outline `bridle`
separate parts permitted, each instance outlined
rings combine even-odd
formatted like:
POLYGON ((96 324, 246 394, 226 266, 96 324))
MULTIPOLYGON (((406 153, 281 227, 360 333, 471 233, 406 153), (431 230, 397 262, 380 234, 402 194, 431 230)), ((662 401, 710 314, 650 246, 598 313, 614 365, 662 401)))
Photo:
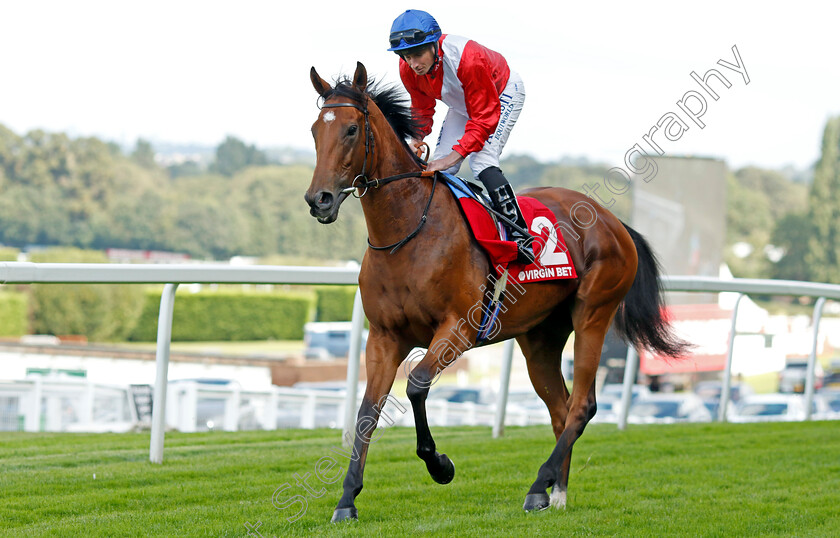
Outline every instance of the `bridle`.
POLYGON ((365 141, 365 153, 362 170, 354 179, 351 186, 341 191, 348 194, 352 194, 359 199, 366 194, 370 183, 367 177, 368 156, 374 152, 374 140, 370 124, 366 98, 363 106, 353 103, 339 103, 323 104, 320 108, 329 108, 350 107, 355 108, 363 113, 364 117, 365 141), (365 189, 361 195, 356 195, 356 189, 355 184, 361 177, 362 185, 365 189))
POLYGON ((424 177, 432 177, 433 183, 430 195, 417 228, 403 239, 387 246, 373 246, 368 237, 368 246, 375 250, 388 250, 393 253, 417 235, 426 222, 428 213, 435 191, 439 175, 435 172, 428 172, 424 170, 395 175, 379 179, 368 179, 367 175, 368 157, 373 153, 375 144, 370 122, 367 104, 369 97, 365 96, 363 105, 352 103, 338 103, 322 104, 321 108, 353 107, 363 113, 365 125, 365 153, 362 170, 354 179, 350 187, 343 189, 342 193, 351 194, 357 198, 362 198, 368 191, 370 187, 377 189, 381 186, 402 179, 424 177), (356 191, 361 188, 365 189, 360 195, 356 191))

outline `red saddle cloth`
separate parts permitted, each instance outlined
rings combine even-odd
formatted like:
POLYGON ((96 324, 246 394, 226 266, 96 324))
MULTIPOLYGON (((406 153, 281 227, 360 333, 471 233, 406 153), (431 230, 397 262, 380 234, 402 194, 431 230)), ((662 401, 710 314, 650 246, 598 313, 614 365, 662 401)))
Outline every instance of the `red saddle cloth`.
POLYGON ((535 198, 523 196, 517 198, 529 231, 533 237, 534 263, 524 265, 516 262, 517 246, 515 242, 501 240, 497 226, 487 210, 475 200, 466 196, 462 196, 458 199, 475 238, 488 254, 492 265, 498 274, 506 267, 509 271, 509 277, 522 284, 557 279, 572 279, 577 277, 570 253, 558 228, 555 216, 547 207, 535 198))

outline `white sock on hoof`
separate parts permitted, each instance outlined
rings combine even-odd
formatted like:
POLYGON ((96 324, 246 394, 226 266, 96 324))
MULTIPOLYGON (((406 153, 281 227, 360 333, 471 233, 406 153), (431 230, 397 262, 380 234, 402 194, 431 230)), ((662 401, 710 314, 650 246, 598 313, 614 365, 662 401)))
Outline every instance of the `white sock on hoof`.
POLYGON ((550 506, 557 509, 565 509, 566 505, 566 490, 561 490, 559 486, 556 485, 552 487, 552 491, 550 497, 550 506))

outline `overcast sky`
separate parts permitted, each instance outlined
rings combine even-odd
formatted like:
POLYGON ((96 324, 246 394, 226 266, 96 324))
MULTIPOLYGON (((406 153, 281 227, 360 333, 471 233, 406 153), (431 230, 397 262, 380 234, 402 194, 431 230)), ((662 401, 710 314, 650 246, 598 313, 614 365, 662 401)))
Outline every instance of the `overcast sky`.
POLYGON ((372 77, 398 83, 397 56, 385 51, 391 22, 404 8, 423 8, 436 17, 444 32, 466 36, 502 53, 524 80, 527 92, 526 104, 505 153, 528 153, 544 161, 579 155, 619 165, 630 148, 641 140, 667 112, 681 113, 689 128, 676 142, 659 138, 664 154, 710 156, 724 159, 731 168, 748 165, 809 167, 818 157, 825 119, 840 112, 837 25, 840 8, 829 2, 559 2, 427 2, 416 4, 374 0, 297 2, 240 0, 235 2, 138 1, 76 2, 12 1, 0 4, 0 122, 20 134, 34 128, 97 136, 131 145, 139 136, 153 141, 196 142, 216 146, 228 133, 261 147, 288 145, 313 150, 309 129, 317 114, 316 96, 307 76, 312 65, 329 81, 339 73, 352 74, 356 61, 363 61, 372 77), (686 118, 676 103, 689 91, 699 91, 707 100, 702 129, 686 118), (720 99, 710 99, 689 75, 693 70, 701 76, 714 67, 728 79, 731 88, 712 80, 720 99), (736 46, 749 79, 716 63, 720 60, 736 63, 731 47, 736 46))

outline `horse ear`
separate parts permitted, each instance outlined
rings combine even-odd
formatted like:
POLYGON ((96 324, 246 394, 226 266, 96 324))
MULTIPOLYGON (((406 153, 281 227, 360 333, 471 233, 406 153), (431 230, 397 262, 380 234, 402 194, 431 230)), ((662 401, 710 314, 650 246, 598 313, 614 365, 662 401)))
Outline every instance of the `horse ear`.
POLYGON ((326 93, 332 89, 331 85, 318 75, 313 65, 310 71, 310 78, 312 82, 314 88, 321 97, 326 93))
POLYGON ((353 79, 353 84, 355 88, 361 92, 365 92, 368 82, 367 74, 365 66, 361 62, 357 62, 357 67, 353 79))

